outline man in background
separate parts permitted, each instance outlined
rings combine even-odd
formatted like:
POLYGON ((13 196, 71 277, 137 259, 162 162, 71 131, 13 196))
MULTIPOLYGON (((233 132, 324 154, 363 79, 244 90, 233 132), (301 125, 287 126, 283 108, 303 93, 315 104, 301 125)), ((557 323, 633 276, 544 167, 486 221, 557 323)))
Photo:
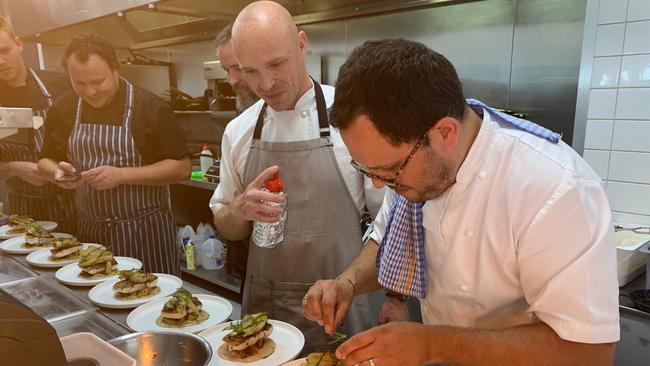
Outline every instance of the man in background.
POLYGON ((227 81, 234 91, 236 98, 236 107, 238 114, 247 109, 260 99, 254 92, 253 92, 242 78, 239 64, 233 52, 232 41, 232 22, 222 30, 215 38, 215 44, 217 51, 217 57, 220 62, 221 67, 227 72, 227 81))
MULTIPOLYGON (((50 183, 40 173, 37 166, 38 156, 43 147, 44 126, 37 129, 21 129, 16 135, 0 140, 0 178, 5 179, 8 190, 3 209, 5 213, 12 214, 29 215, 38 220, 50 220, 59 223, 59 231, 74 232, 76 225, 76 215, 74 209, 74 199, 72 194, 50 183)), ((47 111, 57 97, 71 89, 68 77, 62 73, 40 70, 36 71, 25 64, 22 55, 23 43, 5 18, 0 17, 0 107, 32 108, 34 115, 45 118, 47 111)))

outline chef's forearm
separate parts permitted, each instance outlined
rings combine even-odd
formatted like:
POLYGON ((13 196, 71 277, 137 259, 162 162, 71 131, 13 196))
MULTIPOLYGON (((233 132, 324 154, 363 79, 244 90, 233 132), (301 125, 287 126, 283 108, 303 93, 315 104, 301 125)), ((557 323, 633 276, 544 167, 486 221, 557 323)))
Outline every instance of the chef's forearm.
POLYGON ((375 266, 375 262, 378 250, 378 245, 375 241, 371 239, 364 246, 361 252, 349 266, 343 271, 339 277, 343 279, 348 280, 354 285, 355 295, 372 292, 382 287, 377 280, 378 275, 375 266))
POLYGON ((170 159, 162 160, 153 164, 137 167, 126 167, 122 168, 123 184, 138 185, 165 185, 184 180, 189 178, 191 174, 191 166, 189 158, 186 157, 180 160, 170 159))
POLYGON ((252 223, 251 221, 245 220, 235 215, 232 207, 233 203, 223 207, 214 215, 214 223, 217 230, 223 237, 229 240, 235 241, 244 239, 250 235, 252 223))
POLYGON ((613 365, 614 349, 614 344, 610 343, 602 344, 591 344, 572 342, 561 339, 549 326, 543 323, 521 326, 497 330, 487 330, 465 329, 445 327, 430 327, 427 335, 422 336, 429 345, 429 361, 435 363, 463 365, 552 365, 556 366, 567 365, 580 365, 609 366, 613 365))
POLYGON ((53 182, 55 181, 54 177, 54 173, 55 171, 58 167, 58 162, 52 159, 48 158, 44 158, 39 160, 38 164, 38 168, 42 175, 46 177, 49 181, 53 182))

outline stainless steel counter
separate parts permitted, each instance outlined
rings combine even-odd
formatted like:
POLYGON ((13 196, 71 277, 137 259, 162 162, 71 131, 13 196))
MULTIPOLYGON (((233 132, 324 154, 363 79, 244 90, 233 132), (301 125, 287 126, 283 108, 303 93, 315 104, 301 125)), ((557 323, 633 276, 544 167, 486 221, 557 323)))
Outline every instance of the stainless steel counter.
MULTIPOLYGON (((45 317, 54 327, 60 337, 78 332, 87 331, 91 332, 103 339, 109 339, 132 332, 126 324, 126 318, 133 309, 114 309, 100 308, 90 302, 88 292, 92 287, 67 286, 59 283, 55 277, 56 268, 51 269, 34 267, 28 264, 24 256, 16 256, 0 253, 0 273, 9 272, 13 277, 5 276, 0 286, 16 293, 12 295, 30 307, 40 315, 45 317), (70 312, 63 311, 67 305, 53 304, 52 301, 62 301, 74 305, 70 312), (21 274, 22 278, 15 277, 16 273, 21 274), (54 299, 54 295, 60 298, 54 299)), ((196 286, 185 281, 183 287, 194 293, 213 294, 212 292, 203 288, 196 286)), ((230 301, 233 306, 232 319, 239 319, 241 312, 240 304, 230 301)))

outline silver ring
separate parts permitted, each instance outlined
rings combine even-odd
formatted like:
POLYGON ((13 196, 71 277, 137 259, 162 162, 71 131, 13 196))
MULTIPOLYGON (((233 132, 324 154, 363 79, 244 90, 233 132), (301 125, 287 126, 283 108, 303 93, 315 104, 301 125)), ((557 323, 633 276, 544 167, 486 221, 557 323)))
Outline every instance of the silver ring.
POLYGON ((368 361, 370 365, 371 366, 375 366, 375 364, 373 360, 373 358, 369 358, 371 359, 368 359, 368 361))

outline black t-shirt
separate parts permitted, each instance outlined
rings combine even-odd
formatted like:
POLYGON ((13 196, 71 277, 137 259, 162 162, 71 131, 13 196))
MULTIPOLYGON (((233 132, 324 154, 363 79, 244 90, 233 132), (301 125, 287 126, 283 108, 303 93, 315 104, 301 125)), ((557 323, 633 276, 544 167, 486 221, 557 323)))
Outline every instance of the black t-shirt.
MULTIPOLYGON (((131 131, 137 148, 146 163, 152 164, 165 159, 182 159, 189 154, 184 132, 174 120, 173 112, 169 104, 150 92, 136 86, 134 90, 134 106, 131 125, 131 131)), ((68 140, 74 126, 78 97, 74 92, 69 92, 60 97, 49 110, 45 126, 45 140, 41 158, 48 158, 58 161, 67 161, 68 140)), ((126 97, 126 86, 123 79, 120 83, 120 89, 109 105, 101 108, 94 108, 83 101, 82 113, 80 118, 82 123, 114 125, 122 125, 123 121, 126 97)))
MULTIPOLYGON (((0 106, 30 108, 37 110, 48 109, 47 99, 42 93, 31 72, 28 69, 26 85, 18 87, 9 87, 6 82, 0 80, 0 106)), ((69 91, 71 88, 69 77, 65 74, 57 72, 42 70, 35 70, 36 73, 43 82, 51 95, 56 98, 69 91)))

